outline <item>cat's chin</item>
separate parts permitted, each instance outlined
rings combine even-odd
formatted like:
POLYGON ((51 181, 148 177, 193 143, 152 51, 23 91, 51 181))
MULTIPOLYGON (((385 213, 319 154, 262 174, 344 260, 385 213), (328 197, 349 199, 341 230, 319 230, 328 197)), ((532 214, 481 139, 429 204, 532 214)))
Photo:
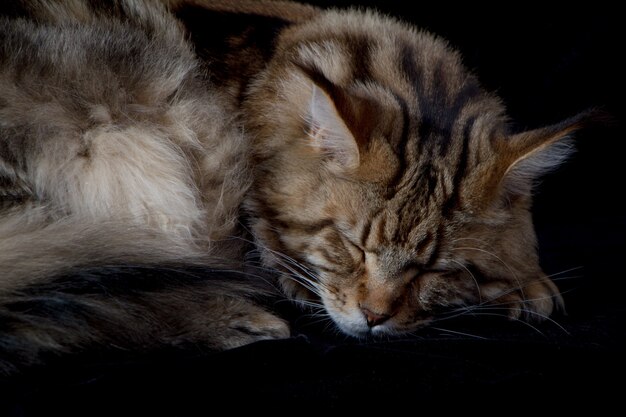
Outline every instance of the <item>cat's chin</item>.
POLYGON ((334 322, 341 332, 347 335, 358 339, 398 337, 409 334, 427 325, 428 321, 420 322, 409 328, 402 328, 395 326, 392 324, 383 324, 371 327, 367 326, 347 326, 335 320, 334 322))

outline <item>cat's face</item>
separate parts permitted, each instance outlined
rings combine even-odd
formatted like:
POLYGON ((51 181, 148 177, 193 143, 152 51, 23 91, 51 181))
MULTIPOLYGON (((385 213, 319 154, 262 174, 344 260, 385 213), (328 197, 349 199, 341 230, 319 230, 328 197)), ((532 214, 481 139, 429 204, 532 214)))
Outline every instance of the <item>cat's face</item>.
MULTIPOLYGON (((434 195, 428 193, 426 184, 409 182, 391 192, 388 186, 351 177, 336 176, 332 171, 317 174, 310 183, 285 181, 273 176, 266 189, 262 186, 258 189, 281 207, 270 218, 258 219, 253 226, 261 245, 265 262, 283 272, 281 283, 287 294, 298 300, 319 301, 342 332, 355 336, 406 333, 424 325, 440 314, 480 304, 502 307, 500 313, 508 309, 514 317, 524 312, 534 318, 549 314, 553 306, 554 286, 546 280, 537 263, 534 234, 528 209, 528 198, 520 197, 515 201, 483 207, 459 209, 446 216, 442 212, 441 199, 446 199, 438 183, 434 195)), ((381 165, 393 165, 388 160, 381 165)), ((484 198, 479 190, 477 198, 484 198)))
POLYGON ((342 331, 354 336, 408 333, 446 313, 461 311, 474 306, 497 308, 514 317, 546 318, 560 300, 556 287, 540 270, 536 252, 536 241, 529 210, 532 181, 541 173, 559 163, 564 153, 555 143, 577 127, 577 119, 552 127, 514 135, 508 134, 501 102, 482 91, 475 79, 464 72, 457 55, 440 42, 390 21, 364 16, 352 15, 349 22, 325 28, 327 39, 311 38, 307 31, 283 42, 290 44, 257 85, 249 104, 257 116, 248 121, 257 134, 255 183, 246 204, 264 262, 282 272, 281 283, 286 293, 295 299, 320 305, 342 331), (350 30, 350 36, 334 36, 332 31, 350 30), (385 30, 367 29, 385 23, 385 30))

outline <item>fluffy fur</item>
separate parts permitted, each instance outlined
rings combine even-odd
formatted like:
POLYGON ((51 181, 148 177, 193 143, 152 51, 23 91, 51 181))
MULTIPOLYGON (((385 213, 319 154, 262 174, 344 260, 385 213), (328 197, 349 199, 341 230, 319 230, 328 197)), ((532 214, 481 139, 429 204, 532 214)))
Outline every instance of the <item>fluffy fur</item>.
POLYGON ((496 97, 482 90, 476 78, 465 70, 457 53, 436 37, 374 12, 321 10, 289 2, 231 2, 118 0, 111 3, 83 0, 56 3, 34 0, 15 1, 1 5, 0 36, 0 229, 0 369, 9 370, 40 361, 44 353, 63 353, 95 345, 137 348, 195 343, 219 349, 290 334, 285 322, 263 308, 261 299, 274 291, 266 280, 276 280, 287 297, 325 311, 341 331, 356 337, 410 332, 450 309, 493 303, 507 309, 513 317, 546 318, 561 301, 556 287, 539 268, 530 213, 532 182, 565 159, 563 140, 583 123, 583 115, 548 128, 514 134, 509 131, 503 106, 496 97), (251 251, 260 253, 260 269, 245 256, 251 251))

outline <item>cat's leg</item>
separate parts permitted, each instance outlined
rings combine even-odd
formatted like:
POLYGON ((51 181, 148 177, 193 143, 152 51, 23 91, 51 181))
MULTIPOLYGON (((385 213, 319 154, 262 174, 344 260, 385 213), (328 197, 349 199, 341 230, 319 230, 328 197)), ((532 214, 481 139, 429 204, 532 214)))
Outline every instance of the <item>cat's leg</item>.
POLYGON ((267 339, 287 337, 290 333, 287 324, 263 305, 278 295, 259 274, 243 272, 239 265, 228 266, 170 233, 125 224, 101 222, 83 222, 72 216, 52 221, 46 207, 13 208, 0 216, 0 372, 11 372, 22 367, 42 362, 46 357, 87 350, 91 348, 138 351, 166 346, 183 346, 191 344, 213 350, 221 350, 267 339))
POLYGON ((263 340, 285 338, 289 336, 289 327, 285 321, 267 310, 264 306, 272 296, 271 290, 255 281, 231 272, 204 268, 173 265, 159 268, 135 266, 84 269, 74 274, 63 275, 47 281, 24 287, 16 292, 0 292, 0 373, 11 373, 29 366, 40 364, 52 356, 60 356, 92 349, 99 351, 140 352, 171 346, 178 348, 192 347, 215 352, 263 340))
POLYGON ((171 343, 175 345, 182 343, 204 341, 205 345, 221 350, 233 348, 249 344, 257 341, 286 338, 290 335, 289 327, 285 321, 262 307, 249 301, 238 298, 217 298, 200 306, 184 318, 178 333, 171 339, 171 343))

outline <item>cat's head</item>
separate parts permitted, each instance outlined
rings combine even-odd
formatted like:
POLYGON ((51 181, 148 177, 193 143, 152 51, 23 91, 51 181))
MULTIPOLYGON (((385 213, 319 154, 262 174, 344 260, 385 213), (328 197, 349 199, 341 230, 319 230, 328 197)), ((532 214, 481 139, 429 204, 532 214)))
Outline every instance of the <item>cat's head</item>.
POLYGON ((281 283, 286 293, 296 299, 321 303, 338 327, 348 335, 391 334, 413 331, 440 313, 477 305, 491 305, 507 309, 509 315, 536 318, 549 315, 561 301, 557 288, 541 270, 536 251, 536 240, 530 213, 532 184, 539 176, 562 162, 569 148, 567 136, 579 127, 581 116, 552 127, 511 134, 499 99, 483 91, 474 77, 465 71, 458 55, 442 41, 387 18, 353 12, 330 12, 313 22, 285 33, 280 40, 275 58, 248 95, 249 127, 255 134, 255 182, 247 202, 252 227, 265 263, 282 271, 281 283))

